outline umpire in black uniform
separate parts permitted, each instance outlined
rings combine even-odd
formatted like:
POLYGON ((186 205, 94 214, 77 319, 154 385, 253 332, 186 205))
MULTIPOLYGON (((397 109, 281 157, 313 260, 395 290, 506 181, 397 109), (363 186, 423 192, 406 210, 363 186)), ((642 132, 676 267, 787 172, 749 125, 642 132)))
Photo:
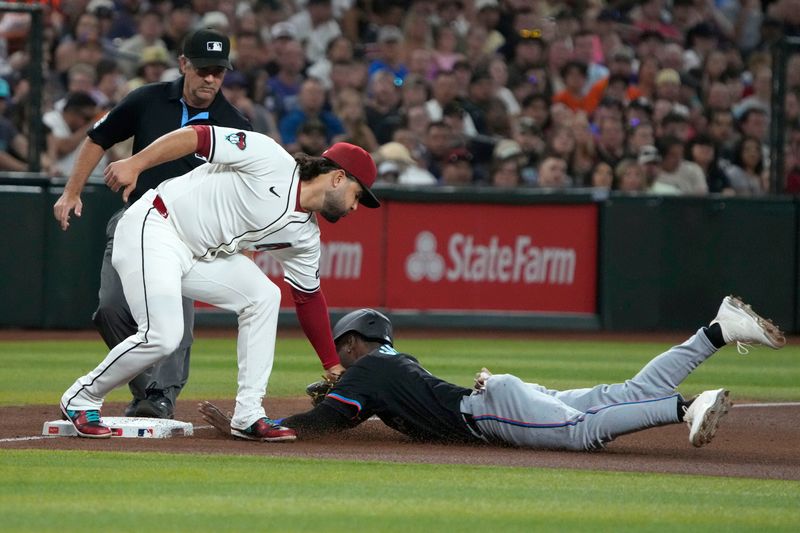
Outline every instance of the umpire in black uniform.
MULTIPOLYGON (((88 132, 64 191, 54 206, 54 214, 64 231, 68 229, 70 213, 81 216, 82 205, 80 195, 90 174, 107 149, 133 136, 133 154, 137 153, 161 136, 189 124, 208 124, 252 131, 251 123, 219 93, 226 71, 233 68, 229 60, 230 42, 225 35, 210 29, 201 29, 187 35, 179 61, 182 76, 175 81, 149 84, 132 91, 88 132)), ((125 416, 141 416, 172 419, 176 398, 187 381, 194 314, 192 301, 184 298, 184 336, 177 351, 130 382, 133 399, 125 411, 125 416)), ((98 308, 93 316, 93 321, 109 349, 137 331, 137 325, 129 311, 118 275, 111 263, 114 232, 118 221, 124 212, 124 208, 110 218, 106 232, 108 239, 102 266, 98 308)), ((136 201, 143 193, 170 178, 183 175, 205 162, 201 158, 191 155, 149 169, 140 175, 136 188, 129 197, 128 206, 136 201)))

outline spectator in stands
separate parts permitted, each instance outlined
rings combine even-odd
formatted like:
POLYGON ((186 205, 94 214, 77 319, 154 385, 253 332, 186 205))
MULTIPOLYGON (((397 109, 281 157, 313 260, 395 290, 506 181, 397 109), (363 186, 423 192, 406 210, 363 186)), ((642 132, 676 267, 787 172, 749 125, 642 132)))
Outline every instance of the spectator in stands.
POLYGON ((715 144, 709 135, 705 134, 700 134, 691 139, 686 146, 686 159, 699 165, 705 176, 710 193, 734 194, 727 176, 720 167, 719 162, 719 158, 715 144))
POLYGON ((305 8, 300 10, 289 18, 288 22, 292 24, 296 31, 295 38, 305 44, 305 57, 308 62, 313 63, 325 58, 328 43, 342 33, 339 24, 333 16, 332 0, 307 0, 305 8))
POLYGON ((658 74, 656 78, 656 99, 662 99, 674 103, 678 102, 680 97, 680 91, 681 83, 680 74, 676 71, 672 69, 662 69, 658 74))
POLYGON ((327 129, 323 123, 316 119, 311 119, 303 123, 299 128, 296 135, 297 139, 298 150, 312 156, 320 156, 329 145, 327 138, 327 129))
POLYGON ((745 135, 737 144, 734 149, 730 164, 724 166, 723 169, 729 181, 731 187, 737 196, 763 196, 769 191, 768 178, 763 158, 761 141, 757 138, 745 135))
MULTIPOLYGON (((442 120, 442 111, 445 105, 456 100, 458 96, 458 87, 456 77, 452 71, 439 71, 434 79, 431 91, 432 95, 425 106, 428 115, 433 122, 442 120)), ((476 127, 471 117, 467 115, 464 120, 464 126, 463 133, 469 137, 475 136, 478 132, 476 127)))
MULTIPOLYGON (((162 36, 162 39, 170 53, 176 57, 182 52, 181 47, 185 38, 192 29, 195 18, 190 2, 185 0, 172 1, 171 6, 166 15, 167 19, 162 36)), ((101 23, 101 29, 103 25, 103 17, 98 13, 101 23)))
POLYGON ((164 30, 161 15, 158 11, 151 9, 139 15, 136 34, 120 43, 118 58, 120 67, 130 79, 135 76, 139 60, 144 50, 149 47, 158 46, 166 50, 167 46, 162 37, 164 30))
POLYGON ((760 142, 765 143, 768 138, 768 116, 767 112, 764 108, 757 106, 753 106, 744 110, 739 119, 738 124, 739 130, 743 136, 748 136, 757 138, 760 142))
POLYGON ((586 64, 579 61, 568 61, 560 70, 560 74, 564 85, 564 89, 556 93, 553 97, 553 103, 562 103, 574 111, 583 111, 589 114, 593 113, 599 103, 602 92, 602 87, 593 87, 588 93, 584 93, 584 89, 587 79, 587 68, 586 64))
POLYGON ((623 159, 617 166, 614 173, 615 179, 613 189, 621 192, 632 193, 639 193, 647 191, 647 183, 643 167, 634 159, 623 159))
POLYGON ((472 155, 466 148, 458 147, 449 151, 442 163, 442 176, 440 182, 443 185, 460 186, 472 185, 473 181, 473 176, 472 155))
POLYGON ((344 141, 361 147, 370 152, 376 151, 379 145, 366 120, 364 102, 361 93, 354 89, 343 89, 336 97, 334 104, 334 111, 344 127, 344 132, 334 138, 333 142, 344 141))
POLYGON ((670 136, 659 139, 658 147, 661 158, 660 170, 653 185, 653 191, 662 194, 698 195, 704 195, 708 193, 708 184, 700 166, 684 158, 685 150, 685 143, 679 138, 670 136))
POLYGON ((707 132, 717 147, 720 152, 720 157, 727 157, 732 150, 737 136, 733 114, 729 109, 713 109, 707 110, 707 132))
MULTIPOLYGON (((482 51, 486 56, 490 56, 496 53, 505 43, 506 39, 501 30, 503 14, 498 0, 475 0, 474 8, 476 13, 475 20, 467 34, 467 42, 469 43, 474 29, 480 28, 484 34, 480 40, 482 43, 482 51)), ((468 58, 476 64, 479 57, 474 56, 470 57, 468 53, 468 58)), ((477 43, 479 39, 475 39, 477 43)))
MULTIPOLYGON (((98 110, 94 100, 88 93, 78 92, 69 94, 62 111, 54 110, 45 113, 43 120, 50 130, 47 140, 48 150, 48 155, 54 163, 54 169, 64 176, 69 176, 74 165, 80 145, 84 140, 89 130, 97 119, 98 110)), ((91 174, 101 176, 104 169, 108 162, 107 158, 104 156, 91 174)))
POLYGON ((221 89, 226 99, 235 107, 246 116, 255 131, 262 133, 271 137, 278 142, 282 142, 279 130, 271 113, 262 105, 258 103, 248 96, 249 83, 245 74, 238 70, 229 72, 225 75, 221 89))
MULTIPOLYGON (((375 73, 370 79, 368 87, 369 97, 366 106, 366 122, 376 139, 378 144, 384 144, 390 141, 395 130, 402 126, 403 118, 401 108, 401 90, 395 83, 395 75, 388 71, 382 70, 375 73)), ((368 151, 372 150, 365 147, 368 151)))
POLYGON ((325 56, 317 60, 308 68, 306 72, 309 77, 314 77, 322 81, 324 87, 328 90, 332 89, 331 77, 331 73, 333 69, 333 65, 338 62, 351 62, 354 58, 354 51, 352 42, 346 37, 342 35, 338 35, 329 41, 326 48, 325 56))
POLYGON ((9 83, 4 79, 0 77, 0 170, 21 171, 28 171, 28 166, 26 162, 28 154, 28 139, 20 133, 14 125, 12 121, 5 117, 7 103, 11 96, 9 83))
POLYGON ((661 157, 658 149, 652 145, 646 145, 640 148, 637 158, 637 163, 643 170, 645 186, 648 190, 652 187, 660 170, 661 157))
POLYGON ((787 135, 787 145, 785 165, 785 192, 791 194, 796 195, 800 194, 800 122, 795 121, 790 123, 787 135))
POLYGON ((636 119, 631 121, 633 125, 629 128, 627 136, 628 142, 626 151, 627 155, 635 158, 638 154, 642 146, 655 144, 655 139, 653 126, 648 122, 644 122, 636 119))
POLYGON ((265 68, 270 56, 270 49, 265 43, 260 34, 256 32, 241 32, 236 35, 235 42, 236 46, 235 55, 232 60, 237 72, 243 76, 246 84, 247 97, 260 104, 264 102, 266 85, 268 76, 265 68))
POLYGON ((373 154, 378 168, 378 177, 384 182, 410 186, 429 186, 438 184, 436 178, 428 171, 419 167, 417 163, 406 146, 398 142, 390 142, 383 145, 373 154))
POLYGON ((488 62, 488 70, 493 83, 493 94, 505 104, 508 112, 511 117, 516 117, 520 112, 520 105, 511 91, 508 87, 508 70, 505 62, 500 56, 495 56, 488 62))
POLYGON ((676 137, 685 143, 689 140, 691 133, 688 116, 683 113, 675 111, 671 111, 662 119, 659 133, 659 137, 671 136, 676 137))
POLYGON ((590 182, 587 184, 591 187, 600 189, 611 190, 614 180, 614 173, 612 167, 607 163, 603 161, 599 161, 595 166, 591 173, 590 182))
POLYGON ((427 83, 424 78, 410 73, 405 80, 401 91, 402 99, 401 107, 406 110, 419 105, 424 106, 429 98, 429 88, 427 83))
POLYGON ((563 159, 552 156, 547 156, 540 163, 538 170, 537 186, 540 188, 553 188, 558 189, 565 188, 570 186, 570 179, 567 173, 567 163, 563 159))
MULTIPOLYGON (((305 78, 302 73, 305 66, 304 53, 300 43, 296 40, 280 37, 283 41, 276 53, 275 60, 278 67, 277 74, 267 80, 267 107, 279 121, 289 112, 298 109, 298 94, 305 78)), ((294 137, 295 128, 290 137, 294 137)))
POLYGON ((599 123, 599 130, 596 143, 597 155, 599 159, 608 163, 613 168, 624 158, 626 145, 625 132, 620 119, 608 116, 599 123))
POLYGON ((318 120, 325 125, 327 139, 330 145, 334 137, 345 133, 343 125, 337 116, 325 109, 326 100, 325 91, 320 81, 313 78, 309 78, 302 82, 298 97, 298 108, 287 113, 279 123, 279 129, 283 144, 290 153, 297 151, 297 145, 296 134, 299 128, 304 122, 314 119, 318 120))
POLYGON ((441 71, 452 71, 457 61, 464 60, 464 56, 458 51, 460 47, 460 37, 457 31, 453 26, 442 24, 434 28, 434 47, 432 55, 432 61, 433 75, 441 71))
POLYGON ((385 70, 394 75, 396 86, 402 85, 404 79, 408 72, 408 70, 404 62, 404 51, 403 47, 404 41, 404 37, 402 32, 397 26, 383 26, 379 31, 377 36, 378 50, 378 57, 371 62, 369 66, 368 73, 370 77, 379 71, 385 70))
POLYGON ((442 120, 431 122, 428 126, 424 142, 425 151, 424 156, 425 167, 436 178, 441 181, 443 169, 443 164, 447 159, 451 149, 451 142, 453 133, 450 127, 442 120))
POLYGON ((609 77, 609 71, 608 67, 596 61, 600 55, 598 36, 591 30, 586 29, 580 31, 573 36, 573 55, 574 59, 586 65, 586 81, 582 91, 587 94, 595 84, 601 80, 609 77))
POLYGON ((170 65, 169 60, 169 55, 166 49, 160 46, 151 46, 144 49, 141 54, 135 77, 128 82, 127 87, 127 93, 143 85, 168 80, 162 80, 162 76, 170 65))
POLYGON ((641 95, 651 101, 655 99, 656 95, 657 78, 661 68, 658 58, 654 55, 639 55, 640 62, 637 74, 637 88, 641 95))
POLYGON ((104 59, 97 65, 96 72, 96 89, 92 94, 99 107, 110 109, 126 94, 124 90, 124 78, 115 60, 109 59, 104 59))

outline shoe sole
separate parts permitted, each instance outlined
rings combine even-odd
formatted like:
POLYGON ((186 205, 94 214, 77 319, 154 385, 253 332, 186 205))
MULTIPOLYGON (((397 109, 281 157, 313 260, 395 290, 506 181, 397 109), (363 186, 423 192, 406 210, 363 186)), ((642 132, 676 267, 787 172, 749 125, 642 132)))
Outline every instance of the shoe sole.
POLYGON ((774 349, 779 349, 786 344, 786 338, 782 331, 770 320, 762 317, 752 310, 751 306, 745 303, 739 298, 732 295, 728 297, 732 306, 740 310, 746 314, 756 322, 758 326, 762 329, 766 336, 771 342, 768 346, 774 349))
POLYGON ((729 391, 723 389, 713 403, 704 413, 698 429, 690 439, 693 446, 697 447, 701 447, 711 442, 718 428, 720 421, 728 412, 732 405, 729 396, 729 391))
POLYGON ((63 418, 71 423, 80 437, 87 438, 103 439, 112 437, 112 433, 109 429, 109 433, 104 435, 95 435, 83 433, 79 430, 77 426, 72 419, 68 415, 64 406, 60 404, 60 408, 63 418))
POLYGON ((269 442, 285 442, 294 441, 297 439, 296 435, 290 435, 278 437, 273 437, 269 438, 265 437, 256 437, 248 434, 236 429, 231 428, 231 435, 238 438, 246 440, 254 441, 269 442))

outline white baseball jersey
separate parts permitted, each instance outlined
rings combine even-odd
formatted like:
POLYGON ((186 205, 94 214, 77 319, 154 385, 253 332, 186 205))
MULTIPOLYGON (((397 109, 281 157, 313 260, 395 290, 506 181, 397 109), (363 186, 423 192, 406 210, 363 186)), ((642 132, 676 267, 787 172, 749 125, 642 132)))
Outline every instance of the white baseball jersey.
POLYGON ((255 243, 284 228, 297 207, 299 190, 299 176, 295 159, 271 138, 260 133, 213 126, 204 126, 210 130, 210 145, 207 156, 208 164, 200 166, 186 174, 163 182, 156 190, 163 200, 169 214, 168 219, 173 225, 178 235, 198 259, 210 261, 219 253, 234 254, 244 248, 252 248, 255 243))
POLYGON ((321 248, 320 243, 320 231, 316 216, 312 213, 294 212, 290 216, 286 224, 281 224, 281 229, 271 233, 249 247, 252 250, 269 252, 281 265, 284 271, 284 279, 293 287, 304 292, 314 292, 320 288, 319 273, 319 268, 321 248))

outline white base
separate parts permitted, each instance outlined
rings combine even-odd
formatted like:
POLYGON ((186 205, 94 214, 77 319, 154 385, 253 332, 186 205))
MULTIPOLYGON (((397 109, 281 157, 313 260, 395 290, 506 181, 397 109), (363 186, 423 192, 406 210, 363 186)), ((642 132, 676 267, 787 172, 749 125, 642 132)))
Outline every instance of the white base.
MULTIPOLYGON (((131 438, 169 438, 175 436, 193 436, 193 424, 186 422, 164 419, 133 417, 102 417, 102 422, 112 429, 112 437, 131 438)), ((42 435, 49 436, 77 436, 77 432, 71 422, 63 420, 47 421, 43 426, 42 435)))

